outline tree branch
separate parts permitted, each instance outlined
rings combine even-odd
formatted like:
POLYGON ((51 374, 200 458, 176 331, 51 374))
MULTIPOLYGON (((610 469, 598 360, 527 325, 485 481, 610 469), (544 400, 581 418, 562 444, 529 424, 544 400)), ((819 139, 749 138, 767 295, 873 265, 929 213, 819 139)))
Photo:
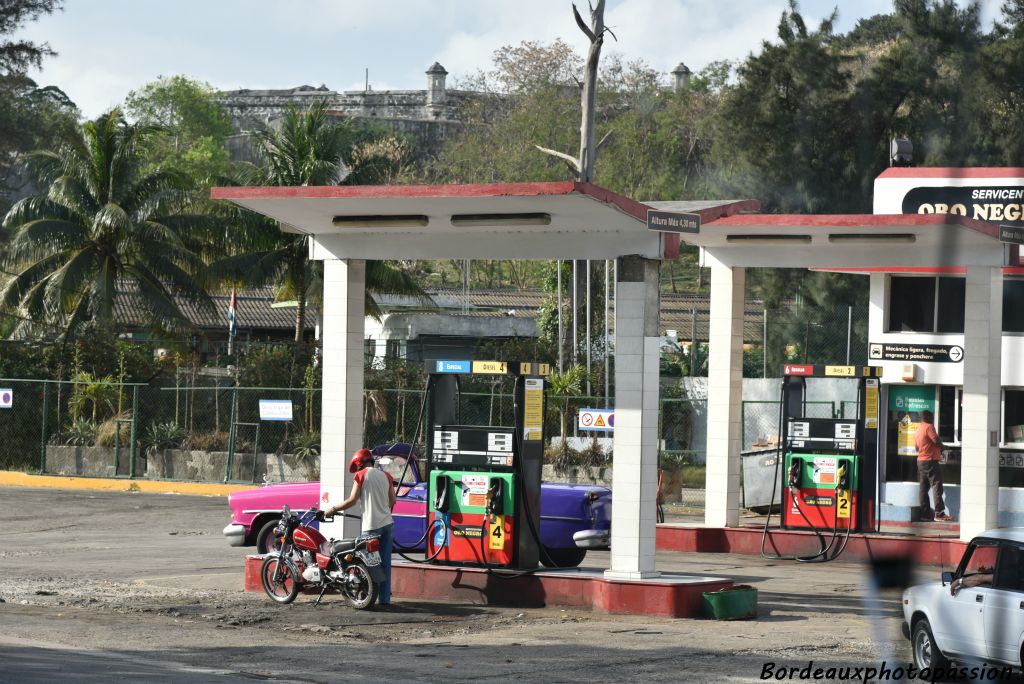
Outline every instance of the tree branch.
POLYGON ((574 2, 573 5, 573 12, 576 23, 580 29, 588 38, 592 43, 597 41, 598 37, 585 22, 581 16, 574 2))
POLYGON ((569 166, 572 171, 578 175, 580 172, 579 163, 577 159, 567 154, 537 145, 534 145, 535 148, 544 153, 561 159, 569 166))
POLYGON ((596 145, 595 151, 600 151, 601 149, 613 134, 615 131, 615 129, 610 129, 602 138, 596 145))

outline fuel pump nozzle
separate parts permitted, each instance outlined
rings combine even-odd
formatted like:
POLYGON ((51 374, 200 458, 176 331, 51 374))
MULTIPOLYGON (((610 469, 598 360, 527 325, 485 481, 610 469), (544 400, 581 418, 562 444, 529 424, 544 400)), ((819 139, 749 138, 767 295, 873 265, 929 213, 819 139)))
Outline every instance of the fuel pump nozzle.
POLYGON ((795 489, 799 487, 800 481, 800 473, 803 463, 802 459, 794 458, 788 471, 787 484, 791 489, 795 489))
POLYGON ((489 515, 502 515, 504 512, 504 481, 500 478, 491 478, 486 496, 486 510, 489 515))
POLYGON ((849 490, 849 479, 848 466, 846 462, 841 462, 838 467, 837 472, 837 486, 836 484, 837 493, 844 492, 849 490))

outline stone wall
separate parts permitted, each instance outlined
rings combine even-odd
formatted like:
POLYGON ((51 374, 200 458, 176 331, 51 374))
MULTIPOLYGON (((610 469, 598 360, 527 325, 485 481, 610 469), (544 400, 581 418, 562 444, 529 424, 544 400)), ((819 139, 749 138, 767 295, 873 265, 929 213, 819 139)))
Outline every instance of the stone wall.
MULTIPOLYGON (((227 471, 228 453, 169 449, 149 454, 147 458, 140 453, 137 457, 135 473, 138 478, 194 481, 203 482, 223 482, 227 471)), ((128 476, 130 455, 127 447, 121 449, 119 457, 113 448, 52 445, 46 447, 46 471, 58 475, 104 477, 128 476)), ((254 461, 252 454, 236 453, 232 464, 230 480, 243 482, 284 481, 309 481, 319 479, 319 465, 290 454, 257 454, 255 460, 255 478, 253 473, 254 461)))

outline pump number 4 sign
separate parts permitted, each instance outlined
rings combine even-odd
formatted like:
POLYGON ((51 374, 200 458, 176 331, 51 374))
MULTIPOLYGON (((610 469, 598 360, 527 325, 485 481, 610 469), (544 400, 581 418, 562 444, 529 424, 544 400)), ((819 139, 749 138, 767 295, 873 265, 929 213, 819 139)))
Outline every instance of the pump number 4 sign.
POLYGON ((503 550, 505 541, 504 532, 504 515, 491 515, 490 520, 489 545, 489 550, 503 550))

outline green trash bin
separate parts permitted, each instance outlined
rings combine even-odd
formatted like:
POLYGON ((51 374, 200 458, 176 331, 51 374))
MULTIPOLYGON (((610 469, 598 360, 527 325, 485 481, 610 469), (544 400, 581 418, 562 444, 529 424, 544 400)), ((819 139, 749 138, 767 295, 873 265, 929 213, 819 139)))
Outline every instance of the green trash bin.
POLYGON ((757 616, 757 589, 746 585, 739 585, 714 592, 706 592, 702 594, 703 610, 705 616, 713 619, 724 620, 751 619, 757 616))

